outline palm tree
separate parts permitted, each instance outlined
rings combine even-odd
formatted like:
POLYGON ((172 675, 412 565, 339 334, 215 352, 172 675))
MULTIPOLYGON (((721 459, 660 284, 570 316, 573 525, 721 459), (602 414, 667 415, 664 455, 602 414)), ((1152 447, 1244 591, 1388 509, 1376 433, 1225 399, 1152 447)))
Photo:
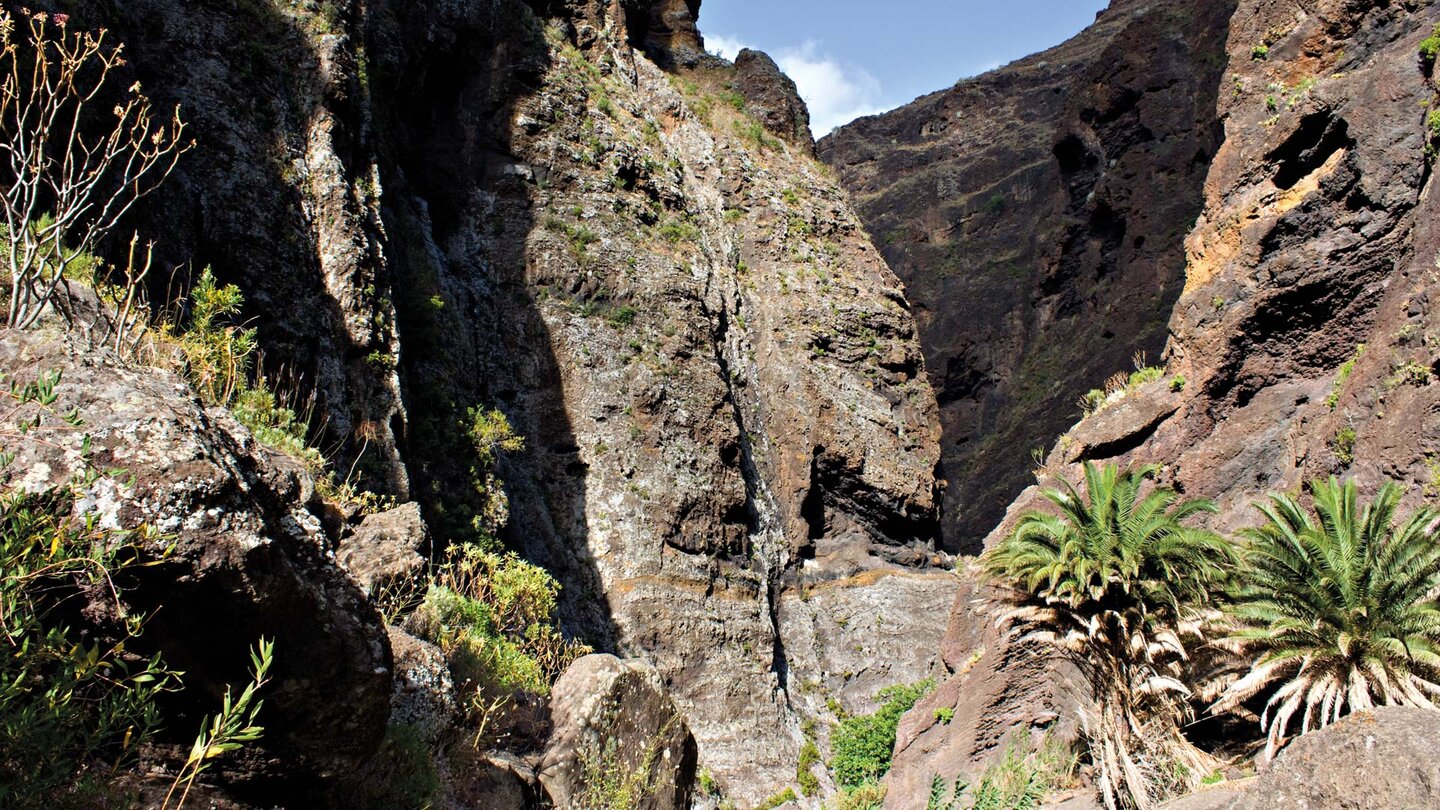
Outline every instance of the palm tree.
POLYGON ((1085 494, 1068 483, 1042 492, 1061 512, 1033 511, 1023 516, 1012 534, 985 555, 983 563, 990 578, 1009 590, 1012 604, 1001 620, 1015 623, 1025 637, 1057 647, 1084 675, 1094 704, 1081 717, 1099 775, 1101 793, 1107 807, 1151 807, 1171 792, 1188 788, 1209 769, 1203 755, 1183 739, 1178 726, 1191 692, 1179 678, 1187 654, 1181 636, 1199 635, 1201 613, 1225 578, 1232 558, 1231 545, 1217 535, 1184 525, 1187 518, 1216 509, 1206 500, 1182 500, 1174 490, 1160 486, 1141 492, 1159 469, 1151 464, 1121 473, 1116 465, 1084 464, 1085 494))
POLYGON ((1440 606, 1434 598, 1440 585, 1440 541, 1435 530, 1440 511, 1421 507, 1396 528, 1396 511, 1404 491, 1391 481, 1382 486, 1372 502, 1359 511, 1354 481, 1340 482, 1311 481, 1314 516, 1288 495, 1276 494, 1259 507, 1267 522, 1247 532, 1235 603, 1227 611, 1238 628, 1228 641, 1253 661, 1250 672, 1229 686, 1213 709, 1230 710, 1257 694, 1271 690, 1260 724, 1268 733, 1266 757, 1272 756, 1300 712, 1299 734, 1325 727, 1347 713, 1384 705, 1407 705, 1435 709, 1440 690, 1440 606))

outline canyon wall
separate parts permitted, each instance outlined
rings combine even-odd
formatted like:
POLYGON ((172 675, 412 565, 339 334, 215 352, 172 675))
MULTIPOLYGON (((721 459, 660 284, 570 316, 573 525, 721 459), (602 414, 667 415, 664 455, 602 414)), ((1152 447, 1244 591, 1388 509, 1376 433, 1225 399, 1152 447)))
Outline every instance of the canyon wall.
POLYGON ((1078 398, 1118 371, 1128 371, 1137 352, 1155 362, 1165 346, 1168 316, 1184 284, 1184 238, 1201 209, 1203 180, 1223 134, 1217 100, 1225 80, 1223 48, 1235 2, 1118 1, 1070 42, 917 100, 901 109, 844 126, 819 144, 822 159, 835 166, 884 256, 902 280, 917 314, 926 358, 934 376, 943 424, 944 530, 946 548, 974 552, 1013 498, 1032 480, 1036 451, 1047 447, 1079 414, 1078 398))
MULTIPOLYGON (((1225 79, 1203 118, 1224 127, 1212 158, 1172 189, 1178 176, 1155 173, 1126 181, 1143 194, 1199 195, 1198 220, 1172 222, 1183 240, 1183 272, 1167 322, 1163 379, 1129 387, 1060 435, 1037 472, 1043 480, 1078 479, 1080 462, 1162 464, 1161 481, 1192 497, 1213 498, 1221 509, 1210 526, 1228 532, 1260 520, 1252 505, 1270 491, 1299 491, 1307 480, 1333 475, 1353 478, 1369 493, 1388 478, 1407 486, 1406 509, 1432 499, 1440 487, 1436 328, 1430 298, 1440 280, 1433 175, 1437 133, 1428 122, 1438 103, 1432 65, 1420 57, 1420 44, 1440 22, 1440 11, 1430 4, 1335 0, 1306 4, 1243 0, 1221 28, 1224 48, 1214 74, 1225 79)), ((888 807, 913 807, 932 776, 971 773, 1011 737, 1065 732, 1064 707, 1071 701, 1062 674, 1040 656, 995 633, 983 590, 976 585, 956 606, 943 655, 951 678, 902 722, 888 807), (948 727, 934 720, 938 708, 955 708, 955 720, 948 727)), ((997 543, 1023 511, 1042 505, 1033 485, 1012 501, 984 544, 997 543)), ((1101 188, 1125 162, 1094 163, 1101 188)), ((1099 29, 1128 4, 1118 3, 1100 18, 1099 29)))
POLYGON ((198 144, 169 185, 135 219, 168 263, 213 270, 243 290, 272 375, 313 394, 318 433, 334 464, 381 493, 419 502, 437 547, 508 515, 503 540, 560 578, 564 628, 599 648, 653 662, 696 735, 700 760, 730 798, 751 803, 794 781, 800 749, 815 720, 870 706, 878 688, 928 674, 957 583, 938 552, 938 418, 908 301, 829 172, 813 158, 802 102, 766 57, 750 53, 738 67, 705 54, 694 21, 699 2, 623 3, 496 0, 291 3, 141 0, 118 10, 106 2, 67 3, 73 26, 107 27, 126 44, 130 70, 159 103, 180 104, 198 144), (499 463, 508 504, 480 488, 468 428, 476 412, 502 411, 526 443, 499 463))

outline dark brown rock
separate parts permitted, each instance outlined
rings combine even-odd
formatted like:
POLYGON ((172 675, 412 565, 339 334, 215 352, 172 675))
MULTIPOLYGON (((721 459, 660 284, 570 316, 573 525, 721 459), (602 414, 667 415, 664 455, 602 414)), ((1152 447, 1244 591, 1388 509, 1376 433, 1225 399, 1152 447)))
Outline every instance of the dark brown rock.
POLYGON ((394 662, 394 675, 389 724, 412 726, 422 739, 433 744, 441 739, 458 717, 458 706, 454 683, 446 656, 441 649, 392 626, 387 629, 394 662))
POLYGON ((381 593, 399 588, 421 576, 426 570, 427 562, 421 551, 428 550, 429 540, 427 529, 417 503, 408 503, 384 512, 367 515, 340 544, 336 554, 337 560, 351 575, 364 592, 372 598, 381 593))
POLYGON ((1236 1, 1118 0, 1087 30, 1067 43, 920 99, 900 109, 844 126, 820 142, 820 156, 838 170, 877 246, 905 284, 942 409, 945 547, 973 552, 1030 478, 1029 454, 1050 444, 1080 414, 1076 399, 1118 371, 1128 370, 1137 351, 1157 361, 1165 345, 1171 309, 1185 282, 1184 236, 1201 210, 1206 172, 1223 134, 1216 99, 1223 89, 1226 34, 1236 1))
POLYGON ((745 97, 747 110, 770 131, 801 148, 813 153, 814 145, 808 109, 793 81, 781 71, 772 58, 762 52, 743 48, 735 59, 735 89, 745 97))

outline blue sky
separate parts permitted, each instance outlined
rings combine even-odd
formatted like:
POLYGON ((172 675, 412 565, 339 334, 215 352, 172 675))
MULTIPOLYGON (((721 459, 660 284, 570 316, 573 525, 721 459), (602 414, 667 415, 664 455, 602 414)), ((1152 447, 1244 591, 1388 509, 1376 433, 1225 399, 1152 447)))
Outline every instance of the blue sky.
POLYGON ((811 109, 813 128, 817 137, 856 117, 891 109, 923 95, 1064 41, 1090 24, 1109 0, 888 0, 878 3, 873 0, 703 0, 699 22, 708 47, 730 58, 743 46, 768 52, 795 81, 811 109))

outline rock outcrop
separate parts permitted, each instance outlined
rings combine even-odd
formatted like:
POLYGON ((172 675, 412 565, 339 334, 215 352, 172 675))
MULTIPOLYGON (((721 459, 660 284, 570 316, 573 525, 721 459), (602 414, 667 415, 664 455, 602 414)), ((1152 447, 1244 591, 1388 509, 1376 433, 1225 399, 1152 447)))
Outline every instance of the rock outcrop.
POLYGON ((1088 30, 1065 44, 918 100, 900 109, 845 126, 820 142, 820 156, 839 171, 877 245, 901 279, 917 314, 927 362, 935 381, 944 429, 945 541, 949 549, 974 552, 1013 498, 1031 482, 1032 451, 1049 446, 1078 414, 1077 398, 1129 364, 1138 352, 1155 361, 1165 346, 1167 320, 1185 282, 1184 236, 1201 210, 1206 173, 1223 135, 1217 99, 1225 88, 1224 49, 1235 0, 1199 3, 1176 0, 1116 0, 1088 30))
POLYGON ((1434 741, 1440 733, 1440 713, 1415 708, 1385 707, 1352 715, 1323 730, 1304 735, 1287 746, 1261 775, 1233 786, 1226 784, 1162 806, 1166 810, 1248 810, 1255 807, 1279 810, 1363 810, 1389 808, 1420 808, 1440 805, 1440 765, 1433 756, 1434 741))
MULTIPOLYGON (((938 533, 936 408, 907 300, 838 187, 811 157, 802 108, 788 83, 766 92, 767 69, 745 71, 706 55, 694 23, 699 3, 487 0, 284 4, 142 0, 124 5, 82 0, 66 4, 73 27, 106 27, 127 44, 128 68, 161 104, 180 102, 199 142, 170 185, 136 216, 139 230, 163 236, 159 261, 205 265, 246 292, 271 368, 284 368, 315 393, 323 444, 370 487, 420 504, 431 538, 442 546, 509 518, 504 540, 559 578, 564 626, 601 650, 651 661, 686 716, 704 764, 736 802, 755 803, 793 780, 806 720, 830 718, 829 693, 852 711, 868 708, 876 688, 928 674, 956 584, 933 547, 938 533), (490 497, 468 427, 493 408, 506 415, 527 446, 497 462, 509 503, 490 497), (830 603, 857 613, 886 604, 885 621, 824 628, 830 603), (820 691, 799 700, 799 683, 820 691)), ((415 559, 394 544, 361 577, 372 587, 415 559)), ((353 566, 366 567, 360 533, 339 547, 353 566)))
POLYGON ((57 402, 65 409, 74 408, 83 423, 79 431, 55 420, 23 437, 7 436, 6 451, 17 453, 12 469, 25 471, 6 485, 35 491, 69 482, 85 466, 122 471, 123 479, 102 475, 90 483, 76 507, 94 512, 103 527, 132 528, 146 523, 158 531, 152 543, 140 549, 146 563, 125 586, 127 608, 147 616, 140 645, 163 654, 168 666, 185 673, 185 692, 168 698, 168 724, 175 744, 189 746, 203 716, 215 712, 228 685, 248 679, 249 650, 262 636, 275 642, 272 682, 265 690, 265 734, 255 750, 219 766, 240 796, 264 803, 324 795, 327 786, 351 772, 375 751, 389 716, 391 655, 384 628, 371 603, 333 559, 333 543, 309 507, 315 490, 308 473, 286 457, 265 451, 226 410, 202 408, 184 381, 154 369, 130 367, 48 329, 31 332, 5 330, 0 336, 0 365, 9 380, 23 384, 58 370, 57 402), (92 454, 88 462, 80 450, 88 435, 92 454))
MULTIPOLYGON (((1223 137, 1205 174, 1202 210, 1192 228, 1186 225, 1184 285, 1170 315, 1164 379, 1132 387, 1061 436, 1043 465, 1042 474, 1079 480, 1079 461, 1162 464, 1162 480, 1190 497, 1214 498, 1221 508, 1211 526, 1228 532, 1259 520, 1251 505, 1272 490, 1298 490, 1306 480, 1333 474, 1352 477, 1370 491, 1388 478, 1408 485, 1407 509, 1436 493, 1440 438, 1431 299, 1440 244, 1426 110, 1436 106, 1436 86, 1418 46, 1440 20, 1435 6, 1329 0, 1304 7, 1266 0, 1243 0, 1230 19, 1220 67, 1227 83, 1210 116, 1223 123, 1223 137)), ((894 773, 957 773, 968 749, 972 774, 996 749, 972 746, 958 711, 959 738, 899 750, 894 773)), ((999 650, 997 674, 1012 695, 1051 688, 1036 683, 1036 670, 1013 651, 999 650)), ((998 541, 1022 512, 1041 503, 1033 487, 1016 498, 985 544, 998 541)), ((957 609, 950 634, 974 633, 987 616, 957 609)), ((978 709, 988 716, 1024 709, 1024 699, 978 709)))

